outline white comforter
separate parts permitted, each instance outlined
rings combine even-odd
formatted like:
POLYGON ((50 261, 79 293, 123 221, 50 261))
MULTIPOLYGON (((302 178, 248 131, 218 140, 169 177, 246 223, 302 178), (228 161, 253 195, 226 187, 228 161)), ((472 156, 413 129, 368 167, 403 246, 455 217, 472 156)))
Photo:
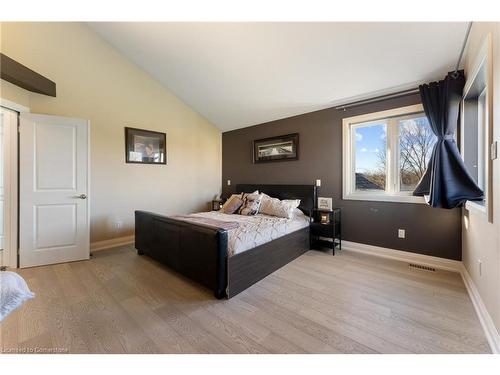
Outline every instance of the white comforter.
POLYGON ((34 293, 30 291, 28 286, 23 278, 16 273, 8 271, 0 271, 0 322, 14 310, 22 305, 26 301, 35 297, 34 293))
POLYGON ((238 228, 228 230, 228 255, 231 256, 245 251, 268 242, 285 235, 309 226, 309 218, 297 209, 297 213, 293 219, 281 218, 262 214, 258 214, 254 216, 248 216, 233 214, 229 215, 214 211, 192 214, 192 216, 197 216, 206 217, 222 221, 235 222, 240 223, 238 228))

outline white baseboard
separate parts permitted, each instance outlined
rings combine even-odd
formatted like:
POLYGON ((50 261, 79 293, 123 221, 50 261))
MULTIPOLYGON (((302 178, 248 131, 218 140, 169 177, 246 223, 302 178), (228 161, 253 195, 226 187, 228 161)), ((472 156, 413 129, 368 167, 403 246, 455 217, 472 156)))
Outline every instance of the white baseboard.
POLYGON ((342 243, 342 249, 355 252, 391 259, 402 261, 410 263, 415 263, 419 264, 444 270, 456 272, 460 273, 462 268, 462 262, 448 259, 425 255, 403 251, 370 245, 357 243, 343 240, 342 243))
POLYGON ((107 240, 99 241, 91 243, 91 252, 93 252, 107 249, 120 246, 127 245, 134 243, 135 237, 134 235, 129 235, 131 236, 126 236, 107 240))
POLYGON ((460 273, 479 320, 493 354, 500 354, 500 336, 491 317, 484 304, 478 290, 469 274, 461 261, 452 260, 402 251, 398 250, 363 244, 342 240, 342 250, 350 251, 411 263, 415 263, 440 269, 460 273))
POLYGON ((494 323, 483 302, 478 290, 464 265, 462 263, 461 271, 461 275, 479 319, 482 326, 491 349, 494 354, 500 354, 500 335, 494 323))

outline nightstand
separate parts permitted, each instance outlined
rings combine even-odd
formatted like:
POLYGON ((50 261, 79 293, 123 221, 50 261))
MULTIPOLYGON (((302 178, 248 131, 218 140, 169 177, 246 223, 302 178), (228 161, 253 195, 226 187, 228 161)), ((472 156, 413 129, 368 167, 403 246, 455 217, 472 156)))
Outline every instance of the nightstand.
POLYGON ((310 226, 310 249, 318 249, 327 248, 332 249, 332 255, 335 255, 335 247, 338 246, 338 249, 341 250, 341 208, 335 208, 329 211, 316 209, 313 209, 310 226))

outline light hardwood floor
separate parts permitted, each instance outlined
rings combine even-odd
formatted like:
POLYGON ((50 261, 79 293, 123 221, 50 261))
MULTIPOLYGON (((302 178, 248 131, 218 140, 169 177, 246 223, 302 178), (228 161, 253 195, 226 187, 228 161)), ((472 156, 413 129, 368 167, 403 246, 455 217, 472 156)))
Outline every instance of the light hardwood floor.
POLYGON ((489 347, 459 274, 444 271, 430 272, 411 269, 404 263, 343 251, 334 257, 325 253, 310 251, 232 299, 220 301, 214 299, 210 292, 145 256, 138 256, 131 245, 96 253, 92 260, 19 270, 37 296, 4 320, 0 327, 1 346, 4 352, 32 350, 44 351, 48 348, 77 353, 488 353, 489 347))

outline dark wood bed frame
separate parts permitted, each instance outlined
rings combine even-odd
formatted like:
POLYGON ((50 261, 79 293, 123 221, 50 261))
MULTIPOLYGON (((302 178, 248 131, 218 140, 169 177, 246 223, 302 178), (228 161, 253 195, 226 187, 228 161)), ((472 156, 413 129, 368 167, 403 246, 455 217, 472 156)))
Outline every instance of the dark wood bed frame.
MULTIPOLYGON (((299 256, 309 249, 309 226, 264 244, 230 257, 227 256, 227 247, 228 235, 226 230, 219 229, 201 224, 188 222, 144 211, 135 211, 135 246, 139 254, 145 254, 213 290, 215 297, 219 299, 226 297, 231 298, 299 256)), ((316 187, 312 185, 269 185, 241 184, 236 186, 236 193, 258 191, 280 199, 301 199, 300 209, 310 217, 316 201, 316 187)))

